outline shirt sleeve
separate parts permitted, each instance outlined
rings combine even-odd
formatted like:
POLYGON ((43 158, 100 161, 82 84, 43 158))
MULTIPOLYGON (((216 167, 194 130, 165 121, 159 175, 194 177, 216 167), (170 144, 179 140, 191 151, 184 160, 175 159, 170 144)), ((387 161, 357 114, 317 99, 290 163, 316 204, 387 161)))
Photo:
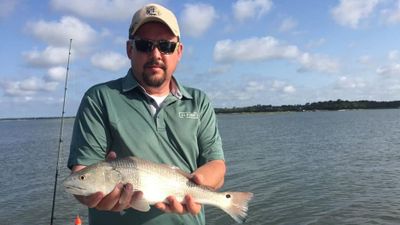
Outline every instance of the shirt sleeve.
POLYGON ((198 161, 198 166, 204 165, 206 163, 213 160, 224 160, 223 148, 222 147, 222 142, 218 128, 217 122, 217 118, 213 107, 208 98, 204 95, 202 99, 201 105, 200 124, 198 135, 198 139, 199 149, 200 153, 198 161))
POLYGON ((107 123, 105 108, 101 106, 99 94, 88 94, 89 90, 85 95, 82 100, 75 119, 72 136, 68 163, 68 167, 71 168, 75 165, 90 165, 99 161, 104 160, 111 140, 109 130, 107 123))

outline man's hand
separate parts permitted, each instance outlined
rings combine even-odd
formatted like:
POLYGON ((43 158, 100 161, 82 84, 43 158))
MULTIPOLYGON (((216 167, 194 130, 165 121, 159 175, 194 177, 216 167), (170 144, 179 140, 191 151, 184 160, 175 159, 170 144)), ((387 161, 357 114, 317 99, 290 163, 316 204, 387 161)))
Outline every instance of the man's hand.
MULTIPOLYGON (((195 202, 195 201, 192 196, 186 194, 185 199, 185 204, 180 203, 174 196, 170 196, 168 198, 167 196, 168 204, 163 202, 157 203, 154 206, 162 211, 169 213, 174 213, 181 214, 190 213, 193 215, 197 215, 201 210, 202 205, 195 202)), ((201 185, 201 183, 198 183, 200 179, 198 178, 196 174, 193 174, 193 176, 191 180, 197 184, 201 185)))
MULTIPOLYGON (((132 185, 128 183, 127 185, 120 184, 116 185, 112 192, 106 195, 104 193, 100 192, 87 196, 79 196, 75 195, 75 198, 81 203, 91 208, 95 208, 99 210, 112 211, 121 211, 125 209, 130 207, 132 201, 134 201, 142 196, 142 192, 134 191, 132 185)), ((116 159, 116 152, 110 151, 105 160, 111 160, 116 159)), ((76 165, 72 168, 72 172, 76 172, 86 167, 82 165, 76 165)))
POLYGON ((180 214, 191 213, 192 215, 196 215, 200 212, 202 205, 195 202, 195 200, 189 195, 185 196, 185 202, 187 203, 183 204, 177 201, 177 199, 173 196, 169 196, 167 199, 169 203, 167 204, 162 202, 158 203, 155 204, 155 207, 167 213, 175 213, 180 214))
POLYGON ((75 195, 75 198, 80 202, 90 208, 95 208, 99 210, 108 211, 117 211, 115 212, 121 211, 130 207, 130 203, 136 199, 141 198, 142 193, 138 191, 134 192, 131 184, 121 185, 123 184, 117 184, 113 191, 106 195, 101 192, 96 193, 88 196, 79 196, 75 195))
MULTIPOLYGON (((197 184, 209 187, 216 190, 222 186, 224 182, 224 178, 226 170, 225 164, 223 160, 215 160, 207 163, 196 170, 192 175, 191 181, 197 184)), ((188 194, 185 198, 185 204, 178 202, 174 196, 170 196, 167 198, 168 204, 162 202, 155 204, 155 207, 165 212, 170 213, 174 213, 181 214, 190 213, 193 215, 197 215, 201 210, 201 204, 196 203, 194 198, 188 194)))

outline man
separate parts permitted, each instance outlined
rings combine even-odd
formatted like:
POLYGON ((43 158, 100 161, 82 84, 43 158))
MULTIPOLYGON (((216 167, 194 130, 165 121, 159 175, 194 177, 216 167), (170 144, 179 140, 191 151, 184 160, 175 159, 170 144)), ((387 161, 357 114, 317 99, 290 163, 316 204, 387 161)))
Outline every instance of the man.
MULTIPOLYGON (((106 158, 111 159, 118 157, 135 156, 157 162, 177 166, 183 170, 193 174, 193 181, 217 190, 224 184, 225 166, 220 135, 216 123, 216 118, 213 108, 204 93, 198 90, 180 85, 173 76, 174 72, 183 52, 179 28, 175 15, 167 9, 157 4, 149 4, 136 12, 132 19, 126 49, 127 55, 131 62, 131 67, 125 77, 94 86, 85 93, 78 111, 74 127, 68 166, 74 172, 106 158)), ((89 223, 94 225, 103 224, 168 224, 205 224, 204 209, 190 196, 185 196, 186 204, 180 204, 173 195, 167 198, 169 204, 158 203, 148 212, 140 212, 128 207, 131 202, 140 197, 142 193, 134 192, 131 184, 124 185, 118 184, 112 192, 105 196, 101 192, 88 196, 75 196, 79 201, 89 207, 89 223)))

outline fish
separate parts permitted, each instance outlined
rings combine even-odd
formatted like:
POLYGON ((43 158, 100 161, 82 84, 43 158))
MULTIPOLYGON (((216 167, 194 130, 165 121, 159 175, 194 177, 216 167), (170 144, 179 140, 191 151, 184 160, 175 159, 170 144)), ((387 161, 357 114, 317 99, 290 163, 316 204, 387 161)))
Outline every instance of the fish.
POLYGON ((167 196, 175 196, 178 201, 185 205, 185 196, 190 195, 200 204, 215 206, 221 209, 231 216, 236 222, 241 223, 245 222, 247 215, 249 201, 253 198, 253 193, 249 192, 217 192, 205 186, 198 185, 191 181, 192 175, 182 170, 177 167, 158 163, 136 157, 125 157, 112 160, 100 161, 71 174, 64 180, 63 185, 67 192, 74 195, 87 196, 99 192, 106 194, 110 193, 115 187, 119 183, 125 184, 130 183, 135 191, 141 191, 143 194, 141 198, 131 202, 130 207, 142 212, 146 212, 150 210, 150 205, 160 202, 168 203, 167 196))

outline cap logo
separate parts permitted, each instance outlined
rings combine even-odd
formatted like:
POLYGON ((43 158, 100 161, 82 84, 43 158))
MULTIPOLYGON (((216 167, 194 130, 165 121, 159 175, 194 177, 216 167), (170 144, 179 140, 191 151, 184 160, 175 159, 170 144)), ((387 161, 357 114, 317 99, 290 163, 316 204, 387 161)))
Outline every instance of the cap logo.
POLYGON ((146 15, 149 16, 157 16, 159 15, 159 11, 157 10, 155 6, 149 6, 151 7, 147 7, 146 10, 146 15))

